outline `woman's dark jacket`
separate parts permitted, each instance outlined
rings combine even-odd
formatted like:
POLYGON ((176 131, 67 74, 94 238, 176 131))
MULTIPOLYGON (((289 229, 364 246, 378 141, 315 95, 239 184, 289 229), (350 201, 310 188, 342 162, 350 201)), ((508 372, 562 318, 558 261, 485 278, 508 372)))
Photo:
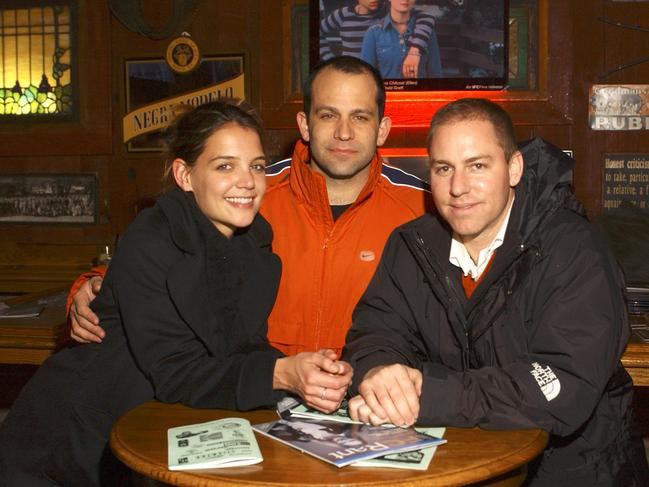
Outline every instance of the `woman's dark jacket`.
POLYGON ((247 410, 263 406, 273 406, 283 395, 272 390, 273 368, 280 353, 268 345, 266 338, 266 319, 273 305, 280 274, 280 261, 270 250, 272 234, 269 224, 259 215, 250 227, 235 234, 231 240, 225 239, 197 208, 192 194, 175 190, 160 198, 155 207, 141 213, 122 238, 98 296, 92 305, 106 332, 103 343, 75 346, 62 350, 46 362, 22 392, 0 430, 0 481, 0 485, 32 485, 33 478, 20 476, 38 471, 67 485, 95 485, 99 483, 99 460, 104 450, 112 424, 122 414, 136 405, 154 398, 170 403, 179 402, 191 406, 247 410))
POLYGON ((419 423, 463 427, 479 426, 487 429, 542 428, 551 433, 549 446, 530 471, 529 485, 645 485, 647 468, 640 439, 630 437, 632 383, 619 361, 631 332, 625 310, 624 281, 609 250, 585 218, 581 206, 570 193, 572 159, 538 138, 522 148, 525 164, 524 177, 516 189, 514 203, 503 245, 497 250, 492 266, 469 300, 461 285, 461 270, 448 262, 452 232, 441 218, 428 214, 399 228, 391 235, 376 273, 355 311, 344 354, 355 369, 353 391, 371 367, 399 362, 423 371, 419 423))

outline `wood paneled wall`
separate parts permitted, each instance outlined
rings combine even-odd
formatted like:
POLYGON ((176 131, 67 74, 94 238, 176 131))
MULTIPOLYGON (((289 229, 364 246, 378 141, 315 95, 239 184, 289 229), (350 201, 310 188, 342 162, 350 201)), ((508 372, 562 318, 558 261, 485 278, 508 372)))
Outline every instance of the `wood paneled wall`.
MULTIPOLYGON (((124 63, 126 59, 162 58, 169 40, 153 41, 128 30, 111 15, 106 0, 79 0, 81 25, 80 65, 82 114, 79 122, 60 125, 0 123, 0 172, 94 172, 98 174, 100 193, 100 221, 92 226, 0 225, 0 292, 32 290, 66 282, 89 266, 103 244, 110 242, 129 225, 140 202, 153 197, 159 192, 162 163, 158 154, 129 154, 121 141, 121 120, 124 114, 124 63)), ((603 153, 610 152, 649 152, 649 138, 645 132, 593 132, 587 126, 588 90, 592 83, 640 83, 649 81, 649 62, 621 71, 602 81, 597 76, 617 65, 648 54, 649 33, 625 30, 604 24, 597 18, 604 16, 634 25, 649 17, 649 2, 611 2, 607 0, 539 0, 541 7, 539 47, 541 54, 539 90, 527 93, 497 93, 492 97, 508 109, 515 120, 517 135, 522 139, 540 135, 562 148, 573 149, 578 164, 575 173, 576 192, 592 215, 600 214, 603 153)), ((245 53, 250 102, 260 110, 270 132, 272 157, 288 156, 298 135, 294 118, 301 105, 300 97, 288 92, 287 46, 289 29, 286 11, 292 0, 242 0, 235 2, 220 0, 201 1, 186 27, 204 54, 245 53)), ((460 94, 456 93, 405 99, 391 94, 386 112, 395 117, 395 124, 387 147, 423 147, 429 118, 440 105, 460 94)), ((165 26, 172 11, 172 0, 142 1, 145 19, 152 26, 165 26)))

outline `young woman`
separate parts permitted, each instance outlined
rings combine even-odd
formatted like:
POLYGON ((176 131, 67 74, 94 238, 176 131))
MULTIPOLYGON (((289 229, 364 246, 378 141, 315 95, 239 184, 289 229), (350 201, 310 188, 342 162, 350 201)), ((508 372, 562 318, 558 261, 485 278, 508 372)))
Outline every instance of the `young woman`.
POLYGON ((214 102, 197 108, 181 117, 170 131, 168 174, 177 187, 163 195, 152 209, 143 211, 125 233, 113 258, 100 293, 92 305, 107 333, 103 343, 67 347, 45 362, 20 395, 0 429, 0 484, 13 486, 64 485, 99 485, 105 481, 104 466, 110 457, 107 442, 112 424, 124 412, 152 398, 195 406, 245 410, 274 404, 285 395, 280 389, 288 389, 286 377, 295 371, 299 356, 284 358, 266 342, 266 320, 274 301, 280 274, 280 259, 270 251, 272 233, 269 224, 257 213, 264 191, 266 158, 262 143, 262 127, 256 117, 229 103, 214 102))

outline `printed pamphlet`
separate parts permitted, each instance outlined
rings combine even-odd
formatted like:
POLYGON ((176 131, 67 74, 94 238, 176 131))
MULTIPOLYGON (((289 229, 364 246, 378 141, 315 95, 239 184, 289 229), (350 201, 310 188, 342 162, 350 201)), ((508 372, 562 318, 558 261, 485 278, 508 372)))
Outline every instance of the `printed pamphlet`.
POLYGON ((227 418, 209 422, 172 428, 168 429, 168 469, 173 470, 183 470, 230 467, 260 463, 263 459, 250 424, 247 420, 240 418, 227 418))
MULTIPOLYGON (((437 446, 432 446, 427 448, 385 455, 373 459, 356 462, 351 466, 365 467, 397 468, 404 469, 419 470, 423 471, 427 469, 436 451, 437 446)), ((415 427, 416 431, 433 437, 442 438, 445 432, 445 427, 415 427)))

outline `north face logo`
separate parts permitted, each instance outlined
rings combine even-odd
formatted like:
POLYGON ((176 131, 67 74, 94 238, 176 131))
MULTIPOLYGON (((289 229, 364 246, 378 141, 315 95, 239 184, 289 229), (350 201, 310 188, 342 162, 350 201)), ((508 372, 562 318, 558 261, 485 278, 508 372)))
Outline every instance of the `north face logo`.
POLYGON ((544 368, 537 362, 532 363, 533 368, 530 372, 537 382, 547 400, 550 401, 556 398, 560 392, 561 386, 559 379, 548 365, 544 368))

